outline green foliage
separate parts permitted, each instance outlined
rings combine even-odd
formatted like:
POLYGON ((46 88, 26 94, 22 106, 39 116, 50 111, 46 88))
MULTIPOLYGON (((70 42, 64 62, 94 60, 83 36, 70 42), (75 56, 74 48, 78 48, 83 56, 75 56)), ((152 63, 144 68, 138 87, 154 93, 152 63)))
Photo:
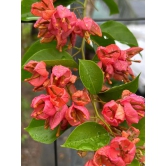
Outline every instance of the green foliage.
POLYGON ((95 151, 100 148, 108 144, 110 140, 110 137, 108 133, 104 128, 104 127, 95 122, 86 122, 76 127, 69 136, 65 143, 61 146, 63 147, 70 148, 78 150, 87 151, 95 151))
POLYGON ((60 52, 55 48, 57 43, 53 42, 46 44, 42 44, 38 41, 37 41, 30 47, 24 55, 24 57, 22 60, 22 70, 21 72, 22 80, 29 77, 30 75, 31 74, 23 69, 24 65, 30 61, 31 60, 40 61, 44 61, 47 65, 48 66, 61 65, 69 67, 77 68, 78 66, 76 62, 73 59, 69 53, 68 53, 64 50, 65 48, 60 52))
MULTIPOLYGON (((35 141, 47 144, 50 144, 54 142, 58 137, 56 137, 57 129, 58 131, 58 125, 54 130, 46 129, 45 130, 44 125, 45 121, 43 120, 38 120, 32 119, 32 120, 28 127, 26 128, 25 129, 35 141)), ((64 131, 61 131, 60 134, 61 135, 64 131)))
POLYGON ((116 100, 120 98, 121 98, 121 93, 122 95, 123 90, 127 89, 134 93, 136 92, 138 88, 139 79, 140 73, 134 80, 128 83, 117 86, 115 86, 104 92, 98 94, 98 95, 103 101, 107 102, 111 100, 116 100))
POLYGON ((107 21, 100 25, 100 27, 103 33, 107 34, 109 37, 109 35, 115 40, 120 42, 124 44, 126 44, 130 46, 138 46, 137 40, 136 39, 132 32, 123 24, 119 22, 113 21, 107 21))
POLYGON ((119 10, 117 5, 114 0, 103 0, 107 5, 110 10, 110 15, 119 13, 119 10))
POLYGON ((96 36, 91 36, 91 40, 95 42, 96 43, 98 44, 96 45, 103 46, 107 46, 111 44, 115 44, 115 42, 113 38, 109 35, 103 32, 102 35, 102 37, 96 36))
MULTIPOLYGON (((99 98, 105 102, 109 102, 111 100, 116 100, 120 98, 123 91, 127 89, 134 93, 138 90, 139 75, 135 79, 128 83, 123 84, 115 81, 110 87, 110 89, 104 92, 101 92, 102 87, 104 82, 104 74, 102 70, 98 67, 97 62, 99 61, 97 56, 95 54, 92 60, 79 59, 79 66, 75 61, 72 56, 66 50, 68 46, 64 46, 62 52, 59 52, 56 48, 57 43, 55 41, 48 43, 42 43, 38 40, 30 46, 30 47, 23 56, 21 64, 21 72, 22 80, 30 77, 30 73, 24 70, 23 68, 30 60, 39 61, 44 61, 48 67, 52 67, 55 65, 62 65, 71 68, 75 68, 79 69, 79 76, 84 86, 89 92, 93 97, 98 95, 99 98)), ((95 151, 104 146, 109 144, 109 143, 112 138, 107 130, 101 125, 95 122, 89 121, 76 127, 71 133, 62 147, 69 148, 77 150, 86 151, 95 151)), ((131 47, 134 46, 138 46, 138 42, 133 34, 124 24, 114 21, 107 21, 100 25, 102 33, 102 37, 95 36, 91 35, 90 38, 92 42, 92 45, 88 47, 91 50, 96 51, 97 47, 101 46, 105 47, 111 44, 115 44, 117 41, 127 45, 131 47)), ((65 130, 61 131, 57 137, 56 135, 58 131, 58 126, 53 130, 44 128, 45 120, 40 120, 32 119, 29 125, 25 130, 28 132, 32 139, 38 142, 49 144, 53 143, 65 130)), ((31 6, 34 2, 38 2, 41 0, 21 0, 21 20, 24 21, 36 20, 39 18, 33 16, 30 11, 31 10, 31 6)), ((140 142, 136 145, 143 145, 145 141, 145 117, 139 121, 138 125, 137 123, 132 125, 140 130, 140 142)), ((102 0, 106 3, 110 10, 110 15, 118 13, 119 11, 117 4, 112 0, 102 0)), ((58 0, 53 3, 55 7, 59 5, 67 6, 76 1, 74 0, 58 0)), ((129 166, 139 165, 138 161, 134 160, 129 166)), ((84 49, 85 43, 82 43, 81 48, 75 48, 79 51, 84 49)), ((26 135, 22 135, 22 143, 27 139, 26 135)), ((100 114, 96 109, 96 118, 100 118, 100 114)), ((119 125, 126 127, 127 123, 125 122, 119 125)), ((23 106, 27 108, 26 102, 22 102, 23 106)), ((78 116, 74 114, 70 116, 78 116)), ((85 5, 87 1, 85 1, 85 5)), ((93 25, 91 28, 93 29, 93 25)))
POLYGON ((103 80, 104 78, 103 73, 99 67, 92 61, 88 60, 79 60, 79 73, 81 80, 83 84, 86 88, 87 89, 88 89, 91 94, 95 94, 99 93, 99 92, 101 89, 103 84, 103 80))

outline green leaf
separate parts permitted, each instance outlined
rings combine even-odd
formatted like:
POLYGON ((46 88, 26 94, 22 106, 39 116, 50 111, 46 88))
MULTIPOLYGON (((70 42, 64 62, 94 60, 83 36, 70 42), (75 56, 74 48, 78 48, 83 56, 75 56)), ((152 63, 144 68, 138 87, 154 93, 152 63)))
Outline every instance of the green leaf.
POLYGON ((103 84, 103 80, 104 78, 102 70, 97 66, 97 64, 92 61, 88 60, 79 60, 79 72, 80 78, 83 84, 86 88, 87 89, 88 89, 91 94, 95 94, 99 93, 99 92, 101 89, 103 84))
POLYGON ((26 57, 24 60, 25 61, 25 62, 23 64, 21 73, 22 75, 22 80, 25 80, 23 79, 28 78, 27 72, 23 69, 23 66, 31 60, 39 61, 43 61, 45 62, 47 66, 62 65, 68 67, 78 68, 78 65, 77 64, 73 59, 70 54, 63 50, 64 51, 60 52, 55 48, 48 48, 44 49, 40 49, 42 50, 36 52, 29 57, 29 59, 26 58, 30 55, 31 51, 29 51, 29 53, 26 57), (26 62, 25 60, 26 59, 27 59, 26 62))
POLYGON ((107 46, 111 44, 115 44, 115 42, 113 38, 109 35, 107 34, 106 36, 105 33, 104 34, 103 32, 102 37, 96 36, 92 36, 90 37, 92 41, 93 43, 93 41, 99 45, 100 46, 107 46))
POLYGON ((76 2, 76 0, 56 0, 58 1, 54 2, 54 5, 55 7, 60 5, 67 6, 73 3, 74 2, 76 2))
POLYGON ((110 138, 109 134, 104 128, 104 127, 95 122, 86 122, 76 127, 69 136, 65 143, 62 145, 60 146, 64 147, 78 150, 87 151, 95 151, 104 146, 108 144, 110 140, 110 138))
POLYGON ((102 31, 103 32, 109 35, 115 40, 120 42, 124 44, 126 44, 130 46, 138 46, 137 40, 136 39, 132 32, 123 24, 119 22, 115 21, 108 21, 104 23, 100 25, 100 27, 102 31))
POLYGON ((40 40, 38 40, 32 44, 23 56, 22 60, 21 64, 22 63, 23 66, 25 63, 32 55, 41 50, 49 48, 54 48, 55 50, 56 46, 56 42, 54 41, 53 41, 49 43, 40 43, 40 40))
POLYGON ((93 48, 95 51, 96 53, 97 47, 102 46, 107 46, 111 44, 115 44, 115 42, 113 38, 108 34, 107 33, 103 33, 102 36, 103 37, 95 36, 91 36, 91 40, 93 44, 93 48))
POLYGON ((77 64, 73 59, 70 54, 64 51, 60 52, 57 49, 53 48, 45 48, 47 49, 43 49, 37 52, 30 57, 25 63, 25 64, 29 62, 30 60, 43 61, 49 66, 60 65, 61 65, 69 67, 73 67, 77 68, 78 66, 77 64))
POLYGON ((140 166, 139 162, 137 161, 139 160, 134 159, 130 165, 127 166, 140 166))
POLYGON ((140 73, 135 79, 128 83, 117 86, 115 86, 104 92, 98 94, 98 95, 103 101, 107 102, 111 100, 116 100, 120 98, 121 98, 121 93, 122 95, 123 90, 127 89, 134 93, 136 92, 138 88, 139 79, 140 73))
POLYGON ((110 16, 111 14, 115 14, 119 13, 118 5, 116 4, 114 0, 103 0, 107 5, 110 10, 110 16))
MULTIPOLYGON (((36 20, 40 17, 34 17, 36 16, 32 15, 30 11, 31 11, 31 5, 36 2, 38 2, 41 0, 22 0, 21 3, 21 20, 24 21, 29 21, 36 20)), ((76 0, 56 0, 58 1, 54 2, 54 5, 55 7, 59 5, 67 6, 75 1, 76 0)))
MULTIPOLYGON (((50 144, 54 142, 58 137, 56 137, 56 135, 58 127, 57 127, 53 130, 48 129, 44 129, 44 125, 45 121, 43 120, 38 120, 32 119, 32 120, 28 127, 24 129, 30 134, 30 135, 32 138, 34 140, 38 142, 44 143, 46 144, 50 144)), ((63 132, 65 131, 61 131, 60 136, 63 132)))

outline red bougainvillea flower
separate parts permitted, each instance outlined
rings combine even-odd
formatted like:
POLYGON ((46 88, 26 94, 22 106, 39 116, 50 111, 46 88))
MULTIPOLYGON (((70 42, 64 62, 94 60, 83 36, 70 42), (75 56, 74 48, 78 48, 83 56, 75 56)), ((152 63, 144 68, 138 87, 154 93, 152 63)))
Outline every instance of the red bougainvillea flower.
POLYGON ((114 44, 110 44, 112 45, 105 46, 107 47, 99 46, 96 51, 98 57, 102 63, 106 66, 111 64, 113 65, 117 60, 120 56, 121 52, 120 48, 116 45, 114 44))
POLYGON ((89 103, 90 101, 90 99, 88 93, 84 91, 79 90, 77 91, 76 92, 72 94, 72 100, 75 104, 79 106, 83 106, 89 103))
POLYGON ((50 96, 48 95, 42 95, 44 94, 41 95, 36 97, 32 100, 31 107, 35 109, 33 111, 31 114, 31 118, 32 117, 38 120, 39 119, 47 119, 49 117, 54 115, 56 111, 56 109, 50 101, 50 96))
POLYGON ((73 103, 66 112, 66 115, 65 116, 67 120, 71 126, 75 126, 79 125, 84 122, 88 120, 89 120, 90 116, 89 112, 86 107, 82 106, 78 106, 73 103))
POLYGON ((96 151, 94 156, 93 158, 93 162, 95 166, 99 166, 103 165, 108 166, 125 166, 124 162, 122 160, 118 160, 115 164, 115 161, 114 163, 112 162, 110 156, 109 158, 110 149, 111 151, 110 146, 105 146, 96 151))
MULTIPOLYGON (((53 129, 55 128, 61 123, 64 118, 65 120, 65 114, 68 109, 67 105, 65 105, 60 108, 56 108, 56 111, 54 115, 49 117, 47 120, 47 124, 49 125, 51 130, 55 130, 53 129)), ((64 123, 62 126, 64 127, 64 123)))
POLYGON ((125 165, 124 166, 131 163, 133 160, 135 156, 136 150, 135 144, 128 140, 127 138, 123 137, 116 137, 111 141, 110 146, 109 157, 111 160, 115 165, 119 162, 124 163, 121 165, 125 165))
POLYGON ((102 114, 107 122, 113 126, 117 126, 122 122, 125 120, 125 116, 123 108, 120 104, 118 104, 113 100, 109 101, 111 102, 106 103, 103 107, 102 114))
MULTIPOLYGON (((61 5, 60 5, 56 7, 56 11, 51 17, 50 23, 48 27, 50 33, 54 35, 56 37, 57 43, 57 49, 60 51, 62 51, 62 47, 67 43, 67 37, 73 32, 77 19, 75 14, 65 7, 64 7, 61 5)), ((74 44, 76 43, 71 42, 74 44)))
POLYGON ((41 86, 47 79, 49 74, 46 69, 46 64, 43 62, 42 61, 40 62, 34 61, 33 60, 29 61, 24 67, 24 70, 28 71, 34 75, 30 76, 32 77, 24 80, 25 81, 26 81, 30 83, 32 85, 36 87, 41 86))
POLYGON ((47 79, 41 86, 35 87, 34 86, 33 91, 36 91, 34 92, 38 91, 45 90, 48 85, 49 87, 50 83, 50 79, 47 79))
POLYGON ((123 106, 125 113, 126 120, 129 125, 133 124, 134 123, 138 123, 140 119, 142 119, 145 115, 145 101, 144 97, 136 95, 137 94, 131 93, 129 92, 131 91, 125 90, 124 90, 122 94, 122 99, 118 100, 119 103, 123 106))
POLYGON ((69 95, 64 88, 60 88, 55 85, 49 85, 47 88, 47 92, 50 96, 50 100, 54 106, 59 107, 59 108, 66 104, 69 100, 69 95))
POLYGON ((54 66, 52 70, 51 79, 51 84, 53 84, 59 87, 65 87, 68 83, 72 82, 73 84, 76 80, 76 76, 72 75, 72 73, 70 69, 66 67, 59 65, 58 66, 54 66))
POLYGON ((130 48, 126 50, 125 51, 127 55, 127 59, 129 60, 135 55, 139 53, 143 50, 143 48, 137 47, 134 47, 130 48))
POLYGON ((74 31, 74 33, 80 36, 85 38, 88 43, 90 44, 90 39, 89 41, 90 34, 92 35, 96 35, 101 37, 102 35, 101 29, 100 28, 98 24, 94 22, 91 18, 85 17, 82 20, 78 19, 77 20, 76 25, 74 31))
POLYGON ((41 38, 40 41, 42 43, 47 43, 52 41, 56 38, 55 37, 52 33, 50 33, 48 29, 49 23, 49 21, 42 18, 39 18, 34 25, 34 27, 39 29, 38 36, 36 37, 41 38))
POLYGON ((32 4, 31 9, 31 13, 36 16, 42 17, 44 19, 49 19, 51 17, 55 10, 53 3, 53 0, 41 0, 41 2, 37 2, 32 4))
POLYGON ((139 47, 135 47, 125 50, 121 50, 117 45, 113 44, 103 47, 101 46, 97 48, 97 55, 100 61, 98 65, 99 65, 102 70, 103 70, 105 74, 105 77, 111 85, 112 81, 111 83, 110 79, 113 78, 116 80, 125 81, 123 82, 128 82, 130 81, 128 77, 130 76, 134 79, 134 75, 132 70, 130 67, 131 63, 132 65, 132 61, 135 62, 141 62, 136 60, 131 60, 132 57, 143 50, 143 49, 139 47))

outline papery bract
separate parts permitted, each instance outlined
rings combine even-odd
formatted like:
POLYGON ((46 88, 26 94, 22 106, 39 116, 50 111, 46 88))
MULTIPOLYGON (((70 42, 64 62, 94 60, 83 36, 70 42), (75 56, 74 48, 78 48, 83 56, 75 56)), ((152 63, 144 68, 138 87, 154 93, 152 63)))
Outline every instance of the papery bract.
POLYGON ((34 108, 33 112, 31 113, 31 117, 32 117, 38 120, 39 119, 47 119, 49 117, 54 115, 56 111, 56 109, 50 101, 50 96, 48 95, 41 94, 43 95, 40 95, 36 97, 32 100, 31 107, 34 108))
MULTIPOLYGON (((136 54, 143 50, 139 47, 134 47, 126 50, 122 50, 115 44, 111 44, 105 47, 101 46, 98 47, 96 52, 98 57, 100 61, 98 64, 103 71, 104 71, 105 77, 111 85, 112 82, 110 80, 111 78, 115 78, 113 79, 126 82, 130 82, 129 78, 127 77, 132 76, 130 77, 135 78, 132 70, 130 67, 130 64, 131 66, 133 60, 129 59, 131 58, 136 54)), ((136 62, 141 62, 139 61, 133 61, 136 62)))
POLYGON ((131 163, 133 160, 135 156, 136 150, 135 144, 128 140, 127 138, 123 137, 115 137, 115 138, 111 140, 110 147, 110 151, 109 156, 112 162, 116 164, 118 161, 120 162, 124 161, 123 162, 122 166, 123 164, 124 166, 131 163))
POLYGON ((95 165, 95 166, 99 166, 103 165, 108 166, 125 166, 123 161, 122 160, 118 160, 115 164, 115 161, 114 163, 112 162, 110 156, 109 158, 110 152, 110 146, 105 146, 101 148, 96 151, 94 157, 93 156, 93 161, 95 165))
POLYGON ((78 90, 77 92, 76 90, 76 92, 72 94, 72 100, 76 105, 83 106, 89 103, 90 101, 90 100, 89 96, 87 92, 78 90))
POLYGON ((29 71, 31 74, 32 72, 32 74, 31 78, 26 79, 23 81, 26 81, 30 83, 32 85, 36 87, 41 86, 48 78, 49 73, 48 73, 46 69, 46 65, 43 61, 39 62, 31 60, 32 61, 30 61, 24 66, 24 70, 29 71))
POLYGON ((74 83, 76 79, 76 77, 72 75, 72 73, 70 69, 61 65, 57 65, 59 66, 54 66, 52 70, 51 79, 51 84, 53 84, 59 87, 64 87, 69 83, 71 82, 74 83), (73 80, 74 77, 74 82, 73 80))
POLYGON ((96 53, 101 62, 106 66, 112 64, 114 64, 116 61, 120 56, 121 52, 120 48, 116 45, 114 44, 113 44, 106 46, 107 47, 100 46, 97 48, 96 53))
POLYGON ((31 8, 31 12, 33 15, 41 17, 45 19, 49 19, 52 14, 54 13, 55 9, 53 4, 53 0, 41 0, 41 2, 37 2, 32 4, 31 8))
POLYGON ((88 120, 89 120, 90 116, 89 112, 86 107, 82 106, 78 106, 73 103, 66 112, 66 115, 65 116, 68 121, 69 122, 71 126, 75 126, 79 125, 84 122, 88 120))
POLYGON ((103 107, 102 113, 106 121, 110 124, 114 126, 118 126, 119 124, 125 120, 125 116, 123 108, 120 104, 118 104, 113 100, 109 101, 111 102, 106 103, 103 107))
POLYGON ((138 123, 140 119, 142 119, 145 115, 145 99, 141 96, 139 96, 133 93, 130 93, 130 91, 126 90, 124 92, 123 90, 122 96, 125 96, 121 99, 119 99, 119 103, 124 107, 125 115, 127 123, 130 125, 134 123, 138 123))
MULTIPOLYGON (((50 23, 48 27, 50 33, 54 35, 57 41, 57 49, 60 51, 62 51, 62 47, 67 43, 67 36, 68 38, 73 31, 77 20, 77 19, 75 14, 65 7, 64 7, 61 5, 60 5, 56 7, 56 12, 51 16, 50 23)), ((71 41, 69 42, 73 44, 71 45, 74 46, 75 42, 71 41)))
POLYGON ((101 29, 100 29, 99 25, 90 18, 88 17, 84 17, 82 20, 78 19, 75 26, 74 31, 74 33, 80 36, 85 38, 88 43, 90 44, 90 38, 89 40, 90 34, 92 35, 96 35, 101 37, 102 35, 101 29))
MULTIPOLYGON (((67 105, 62 106, 61 108, 57 108, 55 114, 54 115, 49 117, 47 120, 51 130, 52 130, 57 127, 60 123, 60 121, 61 123, 64 118, 65 120, 65 114, 68 109, 67 105)), ((64 125, 64 123, 62 126, 63 129, 64 125)))
POLYGON ((54 106, 59 107, 59 108, 66 104, 69 100, 70 96, 69 98, 69 95, 64 88, 60 88, 55 85, 49 85, 47 88, 47 92, 50 96, 51 97, 50 100, 54 106))

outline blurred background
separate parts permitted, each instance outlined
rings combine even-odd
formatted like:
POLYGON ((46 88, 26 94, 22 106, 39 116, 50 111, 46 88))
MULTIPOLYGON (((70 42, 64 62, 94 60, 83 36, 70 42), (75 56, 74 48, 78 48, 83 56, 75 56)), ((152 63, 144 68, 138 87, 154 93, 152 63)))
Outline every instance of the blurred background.
MULTIPOLYGON (((32 110, 30 107, 31 102, 34 97, 39 94, 32 92, 33 87, 26 82, 22 82, 21 87, 21 166, 65 166, 63 165, 70 166, 83 166, 87 160, 88 160, 92 157, 92 153, 88 153, 86 157, 80 158, 75 150, 64 148, 59 147, 65 142, 67 137, 73 129, 68 130, 60 136, 56 143, 50 144, 48 145, 39 143, 31 139, 30 135, 23 129, 28 126, 31 120, 30 113, 31 115, 32 110)), ((135 60, 141 60, 141 63, 133 63, 132 68, 136 76, 141 72, 139 83, 139 88, 137 94, 145 97, 145 0, 115 0, 119 7, 120 13, 115 15, 109 16, 109 10, 105 3, 101 0, 92 0, 98 10, 95 9, 91 3, 88 3, 87 10, 87 14, 95 20, 99 24, 100 24, 106 21, 113 20, 118 21, 126 25, 134 35, 136 38, 140 47, 144 49, 141 53, 142 57, 139 54, 135 56, 135 60)), ((34 41, 38 40, 36 36, 37 36, 38 31, 33 28, 33 23, 21 23, 21 55, 23 55, 34 41)), ((128 46, 117 42, 118 46, 122 49, 130 48, 128 46)), ((89 55, 94 53, 92 52, 86 48, 86 57, 91 56, 89 55)))

